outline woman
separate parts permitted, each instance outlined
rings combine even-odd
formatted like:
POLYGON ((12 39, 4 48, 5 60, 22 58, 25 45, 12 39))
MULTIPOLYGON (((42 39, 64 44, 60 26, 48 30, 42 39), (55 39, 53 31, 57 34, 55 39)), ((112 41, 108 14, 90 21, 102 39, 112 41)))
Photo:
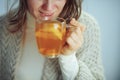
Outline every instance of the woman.
POLYGON ((19 0, 20 2, 19 7, 9 12, 7 15, 0 17, 0 65, 0 79, 3 80, 102 80, 104 79, 103 70, 103 66, 102 66, 100 53, 99 28, 96 22, 91 16, 84 12, 81 12, 81 0, 19 0), (72 30, 68 29, 66 40, 66 44, 62 47, 61 54, 58 58, 52 59, 45 58, 44 56, 40 55, 37 49, 36 44, 34 33, 35 29, 35 19, 39 18, 40 19, 41 19, 47 16, 50 19, 58 17, 58 16, 63 18, 66 19, 67 23, 69 27, 76 27, 75 29, 71 31, 72 30))

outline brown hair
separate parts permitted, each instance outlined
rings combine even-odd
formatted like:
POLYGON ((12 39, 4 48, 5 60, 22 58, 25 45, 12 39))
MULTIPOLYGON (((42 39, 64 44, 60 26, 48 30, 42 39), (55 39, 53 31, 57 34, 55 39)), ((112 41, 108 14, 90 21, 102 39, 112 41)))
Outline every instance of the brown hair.
MULTIPOLYGON (((27 7, 27 1, 25 0, 19 0, 19 5, 17 9, 12 11, 10 9, 8 17, 9 23, 10 25, 14 25, 14 27, 9 29, 11 30, 10 31, 14 33, 15 32, 21 29, 23 28, 21 27, 25 24, 26 18, 26 12, 28 8, 27 7)), ((82 0, 67 0, 67 1, 64 7, 62 12, 60 13, 59 17, 61 17, 65 19, 66 19, 66 20, 68 24, 71 18, 75 18, 76 20, 80 17, 81 11, 81 6, 82 0)))

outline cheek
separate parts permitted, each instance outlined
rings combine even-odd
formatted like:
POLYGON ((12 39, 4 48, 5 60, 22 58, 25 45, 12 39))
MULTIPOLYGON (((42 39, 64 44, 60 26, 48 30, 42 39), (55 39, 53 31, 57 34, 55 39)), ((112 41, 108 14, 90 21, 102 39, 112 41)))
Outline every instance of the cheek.
POLYGON ((59 11, 58 11, 60 14, 63 9, 65 5, 65 2, 64 2, 60 4, 58 4, 58 7, 59 11))
POLYGON ((37 13, 38 15, 38 10, 40 5, 39 2, 38 2, 35 0, 28 0, 28 11, 36 18, 37 13))
POLYGON ((62 10, 64 8, 66 1, 62 1, 64 2, 59 3, 61 2, 57 3, 58 4, 60 9, 62 10))

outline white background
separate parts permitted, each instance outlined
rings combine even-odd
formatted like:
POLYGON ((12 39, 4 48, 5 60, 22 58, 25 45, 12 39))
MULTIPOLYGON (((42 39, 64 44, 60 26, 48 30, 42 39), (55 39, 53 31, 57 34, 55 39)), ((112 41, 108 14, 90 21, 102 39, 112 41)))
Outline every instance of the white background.
MULTIPOLYGON (((102 52, 103 64, 104 64, 106 80, 120 80, 120 64, 119 60, 120 56, 120 30, 119 32, 120 28, 120 4, 119 6, 120 0, 84 0, 83 3, 83 10, 89 13, 95 17, 98 22, 101 28, 101 32, 102 48, 102 52)), ((5 13, 7 9, 6 8, 5 1, 7 0, 0 0, 0 15, 4 14, 5 13)))

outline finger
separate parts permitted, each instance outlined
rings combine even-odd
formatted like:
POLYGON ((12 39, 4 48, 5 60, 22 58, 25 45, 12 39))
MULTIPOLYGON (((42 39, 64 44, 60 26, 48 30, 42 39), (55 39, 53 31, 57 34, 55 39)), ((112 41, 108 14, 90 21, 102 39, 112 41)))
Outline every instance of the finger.
POLYGON ((75 44, 74 40, 70 37, 66 39, 68 40, 66 41, 68 45, 69 49, 73 50, 75 46, 75 44))
POLYGON ((79 43, 80 37, 77 33, 76 31, 72 33, 71 33, 70 37, 72 38, 76 45, 77 44, 79 43))
POLYGON ((77 28, 76 28, 75 32, 79 38, 82 36, 82 33, 79 27, 77 28))
POLYGON ((76 36, 72 38, 77 40, 76 41, 78 45, 79 44, 83 43, 83 35, 81 31, 80 32, 80 28, 76 28, 76 29, 73 33, 77 34, 75 35, 77 36, 73 35, 74 36, 76 36), (76 38, 76 37, 77 37, 78 38, 76 38))
POLYGON ((70 22, 71 25, 76 26, 76 27, 81 26, 80 23, 73 18, 70 22))
POLYGON ((72 31, 75 29, 75 26, 74 26, 70 24, 69 24, 66 26, 67 30, 72 31))
POLYGON ((76 44, 72 38, 70 40, 70 37, 67 41, 68 45, 68 49, 72 50, 76 50, 82 45, 82 41, 80 41, 77 43, 76 44))
POLYGON ((86 27, 82 24, 81 24, 73 18, 70 22, 71 25, 78 27, 80 27, 81 31, 84 32, 85 28, 86 27))
POLYGON ((80 41, 82 35, 81 31, 79 27, 75 28, 74 29, 74 30, 69 29, 68 34, 67 32, 67 37, 71 37, 74 41, 75 43, 79 43, 77 42, 80 41))

